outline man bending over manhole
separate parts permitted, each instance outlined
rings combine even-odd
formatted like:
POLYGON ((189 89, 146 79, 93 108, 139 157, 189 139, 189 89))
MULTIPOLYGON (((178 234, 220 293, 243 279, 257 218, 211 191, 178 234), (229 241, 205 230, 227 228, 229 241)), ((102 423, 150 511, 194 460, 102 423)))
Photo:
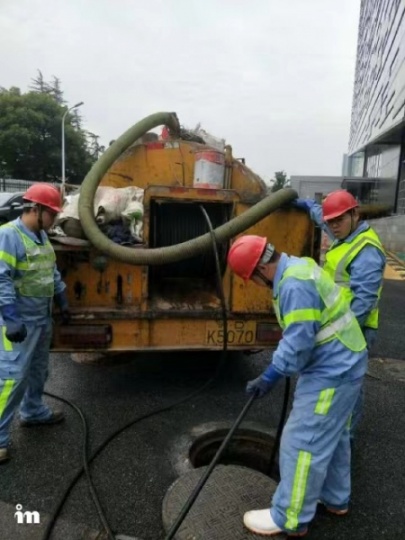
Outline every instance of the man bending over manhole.
POLYGON ((333 279, 311 259, 279 254, 266 238, 249 235, 236 239, 229 252, 228 263, 233 272, 245 280, 251 280, 257 285, 272 288, 274 307, 283 335, 270 364, 263 374, 246 385, 247 394, 256 393, 259 398, 267 394, 280 379, 295 374, 299 375, 292 409, 282 435, 280 450, 280 482, 273 497, 271 508, 250 511, 244 514, 244 525, 254 533, 271 536, 284 532, 292 536, 304 536, 320 502, 332 513, 342 516, 348 512, 350 493, 350 419, 360 391, 366 370, 367 354, 366 343, 361 329, 341 288, 334 284, 333 279))

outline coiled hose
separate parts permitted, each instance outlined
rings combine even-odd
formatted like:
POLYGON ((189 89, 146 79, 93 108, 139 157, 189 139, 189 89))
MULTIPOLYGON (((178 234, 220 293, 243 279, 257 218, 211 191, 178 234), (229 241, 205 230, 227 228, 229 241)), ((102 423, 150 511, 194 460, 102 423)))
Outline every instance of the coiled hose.
MULTIPOLYGON (((79 215, 82 227, 88 239, 97 249, 116 260, 135 265, 160 265, 179 261, 189 258, 212 248, 212 240, 211 233, 207 233, 191 240, 172 246, 147 249, 133 249, 118 245, 103 234, 98 227, 94 216, 93 203, 97 188, 102 178, 113 164, 131 145, 148 131, 161 125, 167 125, 173 133, 179 133, 179 123, 175 113, 166 113, 162 112, 148 116, 130 128, 111 145, 93 166, 85 178, 80 189, 79 206, 79 215)), ((236 217, 214 230, 217 243, 223 243, 234 237, 255 224, 272 212, 296 198, 297 194, 295 190, 288 188, 279 191, 266 197, 241 215, 236 217)))

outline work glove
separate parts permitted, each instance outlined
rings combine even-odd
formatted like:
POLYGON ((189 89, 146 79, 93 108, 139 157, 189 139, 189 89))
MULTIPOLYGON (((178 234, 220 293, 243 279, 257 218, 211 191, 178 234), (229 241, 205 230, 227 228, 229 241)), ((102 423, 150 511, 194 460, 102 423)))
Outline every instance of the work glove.
POLYGON ((291 203, 294 207, 302 209, 309 212, 315 203, 316 201, 312 199, 308 199, 296 198, 298 199, 294 199, 291 203))
POLYGON ((67 297, 65 291, 61 291, 63 292, 54 295, 54 300, 60 311, 61 316, 62 320, 62 324, 69 324, 71 317, 67 297))
POLYGON ((27 330, 25 324, 21 320, 16 307, 14 304, 9 304, 1 307, 1 311, 2 317, 6 327, 5 337, 11 342, 19 343, 24 341, 27 335, 27 330))
POLYGON ((248 382, 246 388, 246 393, 250 395, 256 393, 256 396, 260 398, 267 394, 276 384, 283 376, 283 375, 276 371, 271 364, 268 369, 262 375, 255 379, 248 382))

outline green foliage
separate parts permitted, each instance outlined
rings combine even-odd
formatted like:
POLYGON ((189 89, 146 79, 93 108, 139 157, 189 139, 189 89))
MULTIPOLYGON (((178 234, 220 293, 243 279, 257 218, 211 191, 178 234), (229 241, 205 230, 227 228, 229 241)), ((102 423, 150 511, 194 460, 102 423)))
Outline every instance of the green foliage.
POLYGON ((275 172, 275 178, 273 179, 273 183, 271 188, 271 192, 275 192, 285 187, 288 187, 289 183, 289 181, 285 172, 283 171, 277 171, 279 172, 275 172))
MULTIPOLYGON (((32 81, 31 90, 26 93, 21 93, 20 89, 13 87, 9 89, 0 88, 0 168, 3 176, 40 181, 61 181, 61 134, 62 118, 67 106, 63 98, 60 81, 55 76, 50 83, 45 82, 40 70, 37 78, 32 81)), ((89 147, 86 131, 82 130, 79 116, 69 113, 65 119, 65 144, 66 180, 70 183, 80 183, 95 160, 93 153, 89 147)))
POLYGON ((100 154, 104 152, 105 148, 104 146, 99 144, 98 142, 99 136, 91 132, 87 132, 87 138, 89 142, 89 149, 90 153, 94 160, 96 160, 99 158, 100 154))
POLYGON ((63 97, 63 92, 61 88, 61 82, 59 78, 53 76, 52 81, 49 83, 45 81, 42 72, 38 69, 38 74, 36 78, 32 79, 32 83, 30 87, 31 91, 39 93, 44 93, 49 95, 54 98, 56 102, 62 105, 66 103, 63 97))

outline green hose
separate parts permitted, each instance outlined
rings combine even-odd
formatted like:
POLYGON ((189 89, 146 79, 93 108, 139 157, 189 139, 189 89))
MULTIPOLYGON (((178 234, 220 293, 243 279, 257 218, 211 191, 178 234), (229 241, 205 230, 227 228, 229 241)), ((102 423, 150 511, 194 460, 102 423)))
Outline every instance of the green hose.
MULTIPOLYGON (((113 143, 93 166, 85 178, 80 189, 79 206, 79 215, 82 227, 89 241, 99 250, 116 260, 135 265, 160 265, 180 261, 194 256, 212 248, 212 240, 210 232, 177 245, 165 247, 148 249, 133 249, 119 245, 106 237, 99 229, 94 216, 93 203, 97 188, 101 180, 108 170, 120 155, 148 131, 161 125, 166 125, 174 132, 178 132, 179 126, 175 113, 156 113, 145 118, 130 128, 113 143)), ((217 243, 224 243, 252 226, 280 207, 297 198, 297 193, 291 188, 281 190, 268 196, 239 216, 222 225, 214 230, 217 243)))

